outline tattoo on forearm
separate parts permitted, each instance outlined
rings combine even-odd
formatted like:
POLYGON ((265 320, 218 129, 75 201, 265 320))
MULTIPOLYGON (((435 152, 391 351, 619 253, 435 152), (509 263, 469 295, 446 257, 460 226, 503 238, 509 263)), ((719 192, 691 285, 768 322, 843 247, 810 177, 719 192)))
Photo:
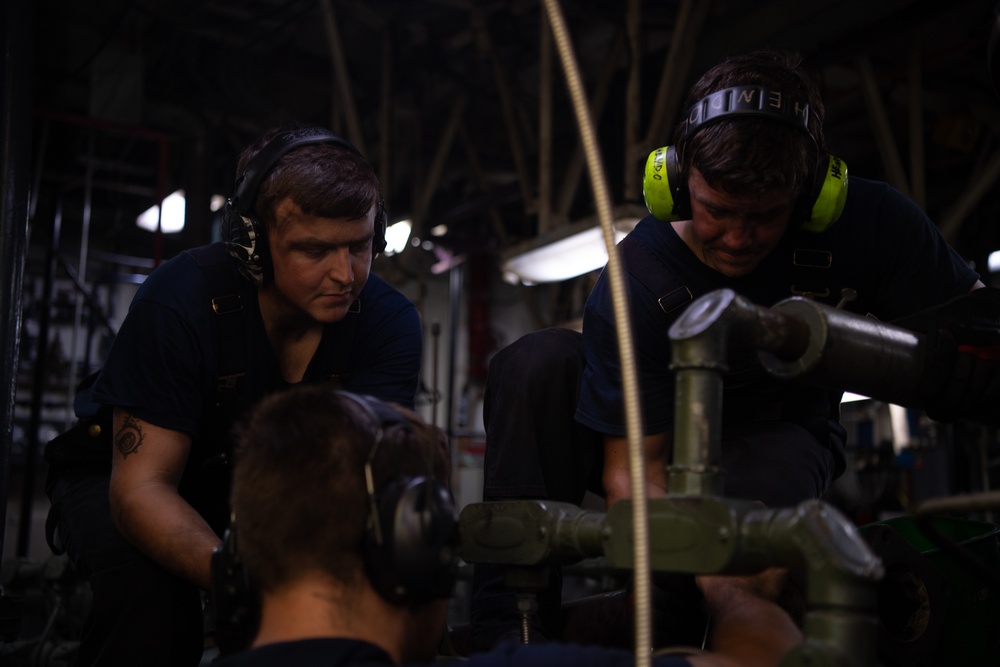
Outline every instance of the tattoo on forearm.
POLYGON ((115 438, 115 446, 124 458, 137 451, 144 438, 140 424, 137 418, 130 413, 126 413, 124 421, 115 438))

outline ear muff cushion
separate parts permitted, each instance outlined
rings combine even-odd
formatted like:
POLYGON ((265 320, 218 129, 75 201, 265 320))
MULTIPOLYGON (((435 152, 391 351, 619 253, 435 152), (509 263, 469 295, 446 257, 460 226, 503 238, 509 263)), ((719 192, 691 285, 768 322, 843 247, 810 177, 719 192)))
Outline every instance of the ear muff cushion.
POLYGON ((842 213, 846 201, 848 185, 848 171, 846 163, 834 156, 828 155, 826 161, 825 169, 820 170, 823 176, 815 191, 815 197, 811 211, 810 218, 800 227, 804 231, 818 233, 825 231, 838 220, 842 213))
POLYGON ((249 214, 245 215, 238 211, 230 198, 226 203, 223 214, 223 228, 225 232, 225 241, 229 254, 238 260, 238 266, 242 275, 258 288, 264 284, 269 267, 266 253, 262 251, 266 243, 263 237, 263 227, 249 214))
POLYGON ((378 511, 383 543, 378 544, 372 530, 368 531, 365 544, 365 567, 372 585, 383 598, 398 603, 417 603, 450 597, 457 576, 457 552, 458 534, 453 502, 447 489, 426 477, 416 477, 392 482, 379 494, 378 511))
POLYGON ((387 220, 387 214, 383 203, 380 201, 377 209, 374 223, 373 252, 373 258, 385 251, 387 244, 386 234, 388 225, 387 220))
POLYGON ((678 220, 681 206, 678 207, 681 190, 680 177, 678 173, 676 150, 671 146, 656 149, 649 154, 645 166, 643 180, 643 195, 648 210, 659 220, 668 221, 678 220))

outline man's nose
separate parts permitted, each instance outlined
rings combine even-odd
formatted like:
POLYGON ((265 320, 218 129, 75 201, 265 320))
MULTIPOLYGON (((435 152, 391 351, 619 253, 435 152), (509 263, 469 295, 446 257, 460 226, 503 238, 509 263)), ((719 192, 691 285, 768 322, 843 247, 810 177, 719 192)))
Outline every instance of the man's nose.
POLYGON ((737 249, 752 245, 753 241, 753 226, 751 222, 741 217, 734 217, 726 232, 725 239, 726 245, 732 248, 737 249))
POLYGON ((332 281, 345 285, 350 285, 353 281, 353 268, 349 249, 345 247, 338 250, 330 254, 327 273, 332 281))

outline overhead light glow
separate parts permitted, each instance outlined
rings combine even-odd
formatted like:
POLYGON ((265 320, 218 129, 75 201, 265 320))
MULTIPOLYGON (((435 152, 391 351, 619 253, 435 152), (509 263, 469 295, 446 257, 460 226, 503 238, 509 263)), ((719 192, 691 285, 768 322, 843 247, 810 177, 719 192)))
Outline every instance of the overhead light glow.
POLYGON ((988 268, 991 273, 994 273, 1000 271, 1000 251, 992 251, 988 256, 988 268))
POLYGON ((410 220, 406 219, 395 223, 389 226, 386 231, 386 241, 387 243, 385 253, 388 257, 400 252, 405 248, 411 232, 412 224, 410 220))
POLYGON ((185 199, 183 190, 177 190, 163 200, 163 212, 161 217, 159 211, 160 207, 156 205, 151 207, 138 216, 136 223, 138 227, 153 232, 157 231, 158 217, 160 230, 164 233, 175 233, 183 230, 185 221, 185 199))
MULTIPOLYGON (((501 264, 501 271, 505 281, 515 283, 519 281, 527 285, 567 280, 601 268, 609 261, 602 230, 598 223, 591 219, 570 224, 546 236, 512 250, 501 264)), ((616 215, 614 239, 617 245, 640 220, 631 207, 621 207, 616 215)))
POLYGON ((210 209, 212 212, 216 212, 223 208, 227 201, 227 197, 221 194, 215 194, 211 196, 210 205, 210 209))
POLYGON ((439 237, 444 236, 448 231, 448 226, 445 224, 439 224, 430 229, 430 233, 432 236, 439 237))

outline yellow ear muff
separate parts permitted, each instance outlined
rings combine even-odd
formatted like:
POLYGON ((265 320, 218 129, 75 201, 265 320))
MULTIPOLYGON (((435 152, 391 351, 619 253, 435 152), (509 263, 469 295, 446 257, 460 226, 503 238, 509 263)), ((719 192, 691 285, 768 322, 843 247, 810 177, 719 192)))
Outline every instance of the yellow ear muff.
POLYGON ((679 176, 677 172, 677 161, 675 151, 672 145, 655 149, 649 154, 645 166, 643 180, 643 192, 644 200, 648 210, 658 219, 664 221, 680 220, 677 209, 679 186, 679 176))
POLYGON ((823 180, 812 207, 810 219, 801 226, 801 230, 817 233, 825 231, 837 221, 842 214, 846 199, 848 184, 848 171, 846 163, 833 155, 829 155, 823 180))

